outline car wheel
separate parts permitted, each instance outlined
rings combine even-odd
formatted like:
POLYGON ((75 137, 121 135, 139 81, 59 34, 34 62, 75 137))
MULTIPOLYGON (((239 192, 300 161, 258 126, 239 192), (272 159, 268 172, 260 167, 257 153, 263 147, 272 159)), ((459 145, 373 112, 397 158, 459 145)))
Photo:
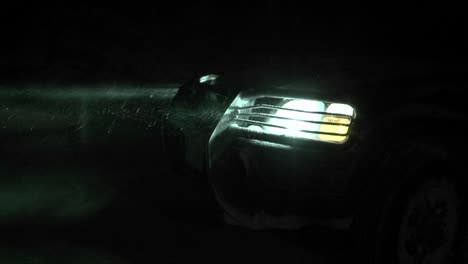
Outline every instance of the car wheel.
POLYGON ((460 200, 454 183, 444 179, 431 179, 410 196, 405 205, 397 227, 397 242, 396 251, 397 263, 411 264, 422 263, 455 263, 456 248, 457 240, 457 232, 460 228, 461 211, 459 209, 460 200))
POLYGON ((462 223, 464 216, 462 212, 462 191, 461 186, 458 182, 457 172, 452 166, 440 160, 434 159, 418 151, 406 151, 404 155, 398 154, 397 158, 392 160, 379 174, 381 183, 375 187, 373 191, 367 194, 367 204, 358 211, 352 230, 355 236, 358 256, 363 263, 399 263, 403 264, 424 263, 459 263, 461 240, 462 242, 465 227, 462 223))

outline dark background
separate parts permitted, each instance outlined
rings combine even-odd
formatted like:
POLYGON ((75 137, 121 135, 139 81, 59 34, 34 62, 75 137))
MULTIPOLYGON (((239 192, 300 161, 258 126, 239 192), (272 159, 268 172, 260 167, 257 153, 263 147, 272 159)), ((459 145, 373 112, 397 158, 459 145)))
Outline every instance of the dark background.
MULTIPOLYGON (((95 84, 155 85, 163 83, 179 83, 198 74, 211 72, 222 73, 234 73, 248 69, 274 68, 288 70, 315 63, 328 67, 374 67, 362 62, 364 58, 399 61, 403 66, 407 61, 421 61, 433 67, 442 67, 452 71, 466 71, 467 25, 465 11, 461 7, 435 4, 393 6, 385 5, 378 8, 360 7, 356 5, 324 7, 314 3, 299 4, 288 1, 270 1, 261 3, 212 3, 156 2, 151 6, 139 6, 130 2, 93 6, 76 3, 67 6, 17 5, 0 7, 0 81, 4 90, 12 83, 30 84, 51 83, 56 87, 62 84, 83 84, 93 88, 95 84)), ((21 263, 32 259, 44 262, 72 263, 70 259, 78 263, 100 263, 120 258, 147 263, 146 259, 157 262, 180 263, 195 260, 211 262, 309 262, 341 263, 347 259, 345 252, 348 247, 346 235, 321 228, 297 232, 252 232, 224 225, 220 213, 208 191, 208 187, 200 181, 178 177, 165 167, 163 159, 135 170, 132 174, 144 174, 148 171, 163 179, 158 186, 145 186, 145 182, 133 179, 131 187, 139 186, 143 189, 127 189, 107 208, 78 226, 53 223, 48 226, 20 225, 15 229, 4 230, 0 257, 21 263)), ((107 178, 122 177, 125 184, 124 175, 106 175, 107 178)), ((160 106, 158 115, 165 109, 160 106)))
POLYGON ((415 5, 385 5, 372 9, 366 5, 334 6, 323 7, 318 3, 295 3, 288 1, 271 1, 260 3, 210 3, 156 2, 151 6, 132 5, 128 3, 103 6, 89 6, 82 4, 49 7, 24 5, 5 7, 0 10, 2 44, 0 70, 2 80, 59 80, 89 82, 148 82, 177 81, 191 76, 195 72, 234 72, 248 68, 256 68, 269 66, 286 68, 309 63, 342 63, 343 58, 348 58, 345 63, 353 63, 363 57, 391 59, 424 59, 439 63, 465 63, 467 34, 465 13, 460 6, 443 6, 439 3, 415 5))

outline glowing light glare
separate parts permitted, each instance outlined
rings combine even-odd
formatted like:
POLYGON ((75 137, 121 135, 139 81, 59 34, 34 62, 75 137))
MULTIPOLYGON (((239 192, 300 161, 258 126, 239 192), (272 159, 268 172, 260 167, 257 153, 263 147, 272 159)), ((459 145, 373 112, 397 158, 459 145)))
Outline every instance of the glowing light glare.
POLYGON ((293 111, 296 110, 314 112, 324 112, 325 108, 324 102, 308 100, 292 100, 283 105, 284 109, 278 110, 275 116, 280 118, 273 118, 268 122, 271 124, 278 127, 271 127, 265 126, 265 131, 273 133, 283 135, 313 139, 317 139, 317 134, 313 134, 303 131, 319 131, 320 127, 320 124, 305 122, 308 121, 313 121, 320 122, 323 116, 322 114, 293 111), (288 118, 286 119, 280 119, 282 118, 288 118))
POLYGON ((219 76, 214 74, 209 74, 211 75, 206 75, 201 77, 199 81, 201 83, 206 83, 210 82, 211 83, 215 81, 219 76))
MULTIPOLYGON (((348 138, 349 126, 356 115, 354 109, 349 105, 345 104, 333 103, 329 104, 321 101, 301 99, 291 99, 283 105, 277 105, 282 107, 273 114, 276 117, 271 117, 264 121, 267 124, 250 125, 245 128, 253 132, 263 132, 276 135, 290 137, 322 141, 341 144, 345 142, 348 138), (323 133, 331 133, 339 135, 321 134, 323 133)), ((255 105, 255 98, 243 97, 239 95, 233 102, 230 108, 225 115, 232 128, 240 128, 239 124, 235 122, 231 123, 229 120, 235 116, 240 108, 247 108, 255 105)), ((248 110, 239 110, 242 111, 250 111, 248 110)))
POLYGON ((239 96, 237 96, 233 102, 232 105, 234 107, 239 107, 239 108, 251 106, 254 104, 254 100, 247 98, 243 98, 239 96))
MULTIPOLYGON (((320 132, 329 133, 333 133, 346 135, 348 132, 349 127, 347 126, 343 126, 345 125, 349 125, 350 124, 350 120, 346 118, 331 116, 326 115, 328 116, 324 116, 322 120, 323 122, 336 123, 337 125, 326 124, 322 124, 320 127, 320 132), (339 125, 337 124, 344 124, 344 125, 339 125)), ((330 135, 326 134, 318 134, 318 137, 320 140, 338 142, 344 142, 347 138, 347 136, 330 135)))
POLYGON ((334 103, 329 105, 326 111, 328 113, 340 114, 345 115, 352 117, 356 116, 355 115, 355 112, 353 108, 351 106, 344 104, 340 104, 334 103))
POLYGON ((263 130, 261 126, 255 125, 252 125, 248 126, 248 129, 253 131, 262 132, 263 130))
MULTIPOLYGON (((333 133, 346 135, 348 132, 349 126, 351 122, 349 118, 335 116, 333 115, 324 115, 322 121, 329 123, 335 123, 338 125, 324 124, 320 125, 320 132, 329 133, 333 133)), ((351 106, 344 104, 330 104, 326 111, 327 113, 336 114, 346 115, 351 117, 355 116, 354 110, 351 106)), ((346 141, 347 136, 330 135, 324 134, 319 134, 318 139, 326 141, 336 142, 340 143, 346 141)))

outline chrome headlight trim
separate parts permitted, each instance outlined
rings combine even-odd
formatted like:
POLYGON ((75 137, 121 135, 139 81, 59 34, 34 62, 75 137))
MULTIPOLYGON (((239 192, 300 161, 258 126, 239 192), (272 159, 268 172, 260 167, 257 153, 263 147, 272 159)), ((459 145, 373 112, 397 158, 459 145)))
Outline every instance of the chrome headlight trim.
POLYGON ((348 140, 351 125, 356 117, 356 112, 352 106, 342 103, 325 101, 309 98, 284 96, 264 94, 248 94, 240 93, 234 100, 225 113, 218 124, 209 141, 228 129, 239 130, 253 135, 258 134, 265 134, 273 136, 319 141, 337 144, 343 144, 348 140))

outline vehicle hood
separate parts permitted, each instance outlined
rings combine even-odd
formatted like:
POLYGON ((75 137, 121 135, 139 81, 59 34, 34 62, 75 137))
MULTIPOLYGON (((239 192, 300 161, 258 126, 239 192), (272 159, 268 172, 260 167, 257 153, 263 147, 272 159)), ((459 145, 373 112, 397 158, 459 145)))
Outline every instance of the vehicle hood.
POLYGON ((271 65, 237 72, 221 77, 220 83, 229 89, 246 90, 267 90, 271 89, 282 90, 286 94, 298 90, 308 93, 318 99, 331 100, 351 104, 368 112, 379 112, 386 109, 391 105, 402 104, 409 102, 429 102, 450 91, 461 92, 466 83, 465 78, 467 68, 462 65, 457 65, 430 60, 412 59, 355 57, 348 57, 339 59, 318 60, 314 62, 289 64, 285 65, 271 65))

